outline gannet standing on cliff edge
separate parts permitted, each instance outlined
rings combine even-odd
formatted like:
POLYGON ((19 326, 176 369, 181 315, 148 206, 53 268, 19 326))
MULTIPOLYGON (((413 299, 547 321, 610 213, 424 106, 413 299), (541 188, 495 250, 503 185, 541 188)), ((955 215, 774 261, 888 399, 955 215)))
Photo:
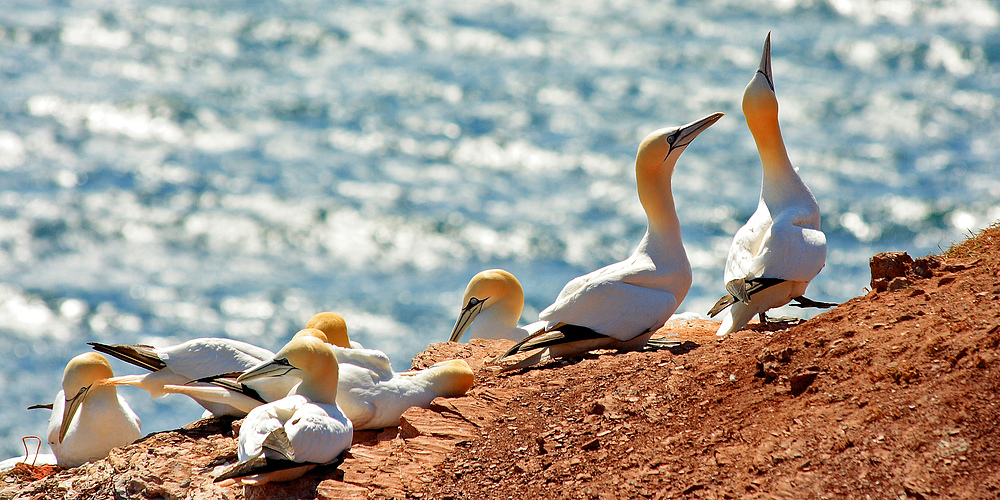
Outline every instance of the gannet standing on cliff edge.
POLYGON ((517 326, 524 306, 524 293, 519 281, 510 273, 502 269, 489 269, 476 274, 470 281, 462 299, 463 307, 454 327, 449 340, 453 342, 458 342, 467 330, 471 338, 520 340, 538 331, 544 326, 545 322, 537 322, 521 327, 517 326))
POLYGON ((519 353, 538 350, 535 354, 508 368, 527 367, 547 357, 571 356, 595 349, 635 350, 644 347, 652 334, 667 321, 687 294, 692 281, 692 273, 681 239, 681 230, 671 190, 671 179, 676 161, 685 148, 700 133, 716 122, 724 114, 715 113, 683 126, 657 130, 644 138, 639 147, 635 163, 638 195, 648 220, 648 229, 630 258, 571 280, 562 290, 555 301, 538 316, 547 323, 545 330, 528 337, 507 351, 500 359, 519 353))
POLYGON ((112 369, 106 358, 96 353, 89 352, 74 357, 66 366, 62 381, 62 390, 55 396, 48 428, 48 442, 59 466, 75 467, 89 461, 98 460, 107 456, 111 449, 129 444, 142 437, 140 420, 125 401, 118 394, 114 385, 106 384, 107 379, 113 377, 112 369))
POLYGON ((332 462, 351 446, 353 435, 353 425, 337 404, 339 369, 336 358, 328 344, 315 337, 303 336, 292 340, 270 359, 247 371, 236 380, 241 383, 273 377, 291 377, 301 380, 287 397, 255 408, 245 418, 240 429, 238 441, 238 463, 221 474, 215 481, 248 485, 257 485, 273 481, 288 481, 298 478, 316 466, 332 462))
POLYGON ((739 330, 756 314, 763 315, 766 310, 786 304, 794 299, 799 307, 830 307, 836 304, 816 302, 802 296, 808 284, 826 264, 826 237, 820 229, 820 214, 816 199, 800 178, 788 157, 778 123, 778 105, 774 90, 771 67, 770 36, 768 32, 759 68, 743 93, 742 106, 748 126, 754 138, 762 164, 763 176, 759 205, 756 211, 736 234, 727 259, 724 277, 729 294, 720 299, 708 314, 712 316, 729 307, 717 332, 720 337, 739 330))

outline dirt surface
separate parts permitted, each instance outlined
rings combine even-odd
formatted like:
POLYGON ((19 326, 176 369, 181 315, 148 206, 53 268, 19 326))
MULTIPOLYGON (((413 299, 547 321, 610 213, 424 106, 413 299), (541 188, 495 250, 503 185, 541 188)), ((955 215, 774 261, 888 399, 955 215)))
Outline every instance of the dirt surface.
POLYGON ((940 257, 911 259, 901 255, 882 255, 873 261, 873 291, 804 322, 755 324, 720 341, 713 335, 719 323, 701 320, 672 322, 656 335, 698 345, 687 352, 598 353, 504 374, 485 362, 512 345, 507 341, 434 344, 413 359, 416 368, 454 357, 466 358, 477 374, 477 384, 466 397, 435 400, 430 409, 413 408, 402 417, 400 428, 359 433, 348 456, 340 466, 319 468, 294 482, 248 489, 213 487, 212 477, 235 458, 231 422, 202 422, 187 430, 159 433, 112 452, 110 458, 70 470, 21 466, 0 478, 0 498, 429 498, 440 499, 617 498, 1000 498, 1000 347, 1000 227, 993 227, 940 257))
POLYGON ((1000 229, 993 227, 927 266, 909 270, 884 292, 872 292, 790 328, 769 332, 760 327, 737 332, 720 342, 714 339, 715 322, 690 322, 673 325, 662 333, 701 344, 683 356, 662 352, 593 356, 572 362, 556 362, 519 373, 483 373, 476 391, 495 401, 499 416, 480 436, 445 461, 429 490, 429 498, 901 498, 1000 498, 1000 350, 1000 229))

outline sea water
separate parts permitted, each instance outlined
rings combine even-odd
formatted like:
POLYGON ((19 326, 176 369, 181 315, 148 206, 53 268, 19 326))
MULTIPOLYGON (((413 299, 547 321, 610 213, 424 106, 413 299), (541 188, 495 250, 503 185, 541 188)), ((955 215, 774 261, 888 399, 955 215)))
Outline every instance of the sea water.
MULTIPOLYGON (((789 156, 818 200, 830 249, 826 266, 807 291, 816 300, 843 301, 866 292, 869 256, 883 250, 935 253, 1000 218, 1000 186, 994 149, 1000 142, 1000 13, 995 2, 967 0, 460 1, 243 2, 130 0, 8 0, 0 11, 0 354, 0 451, 16 455, 22 435, 44 435, 48 413, 24 407, 53 400, 66 362, 93 341, 164 346, 201 336, 229 336, 276 350, 317 311, 334 310, 346 316, 353 339, 388 353, 398 371, 429 343, 447 340, 468 280, 481 269, 504 267, 519 277, 527 294, 523 322, 533 321, 569 279, 627 256, 645 231, 644 213, 637 200, 633 160, 639 140, 653 129, 686 123, 719 110, 727 115, 690 145, 677 164, 672 183, 695 284, 677 312, 704 313, 724 291, 722 271, 732 236, 758 205, 760 161, 740 110, 741 92, 756 70, 765 35, 771 31, 774 81, 789 156)), ((118 389, 142 417, 146 433, 180 426, 200 416, 201 408, 180 395, 151 400, 141 389, 118 389)), ((143 372, 114 360, 116 374, 143 372)))

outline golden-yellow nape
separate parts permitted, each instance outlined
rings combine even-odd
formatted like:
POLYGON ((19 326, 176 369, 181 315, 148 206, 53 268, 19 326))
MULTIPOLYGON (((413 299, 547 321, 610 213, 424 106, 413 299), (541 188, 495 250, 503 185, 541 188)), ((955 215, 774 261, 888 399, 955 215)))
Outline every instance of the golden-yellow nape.
POLYGON ((327 342, 333 345, 345 348, 351 348, 346 322, 342 315, 331 312, 320 312, 313 316, 306 325, 306 328, 314 328, 320 330, 326 334, 327 342))
POLYGON ((295 333, 292 338, 293 339, 305 337, 311 337, 316 338, 320 340, 325 343, 329 342, 327 335, 321 330, 316 328, 308 327, 295 333))

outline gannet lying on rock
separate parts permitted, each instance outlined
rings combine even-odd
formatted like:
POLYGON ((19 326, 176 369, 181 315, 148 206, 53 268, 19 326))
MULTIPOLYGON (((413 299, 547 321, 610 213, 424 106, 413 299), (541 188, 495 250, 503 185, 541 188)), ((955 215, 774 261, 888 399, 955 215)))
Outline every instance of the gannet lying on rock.
POLYGON ((465 332, 469 332, 469 338, 520 340, 542 329, 546 323, 541 321, 521 327, 517 326, 524 304, 524 293, 521 285, 514 275, 502 269, 489 269, 476 274, 470 281, 462 299, 463 307, 452 331, 449 340, 453 342, 459 341, 465 332))
POLYGON ((257 485, 269 482, 289 481, 300 477, 314 467, 335 461, 346 450, 350 448, 353 438, 353 425, 337 404, 339 374, 337 360, 329 346, 319 339, 305 336, 291 341, 270 359, 250 369, 237 379, 237 383, 246 383, 267 378, 291 377, 300 381, 285 398, 253 408, 241 424, 238 440, 238 463, 214 479, 224 485, 236 484, 257 485))
POLYGON ((84 353, 73 358, 66 366, 62 381, 62 390, 55 396, 48 428, 48 442, 59 466, 75 467, 87 462, 101 459, 107 456, 111 449, 129 444, 142 437, 140 419, 117 393, 116 387, 107 381, 114 375, 106 357, 96 353, 84 353))

